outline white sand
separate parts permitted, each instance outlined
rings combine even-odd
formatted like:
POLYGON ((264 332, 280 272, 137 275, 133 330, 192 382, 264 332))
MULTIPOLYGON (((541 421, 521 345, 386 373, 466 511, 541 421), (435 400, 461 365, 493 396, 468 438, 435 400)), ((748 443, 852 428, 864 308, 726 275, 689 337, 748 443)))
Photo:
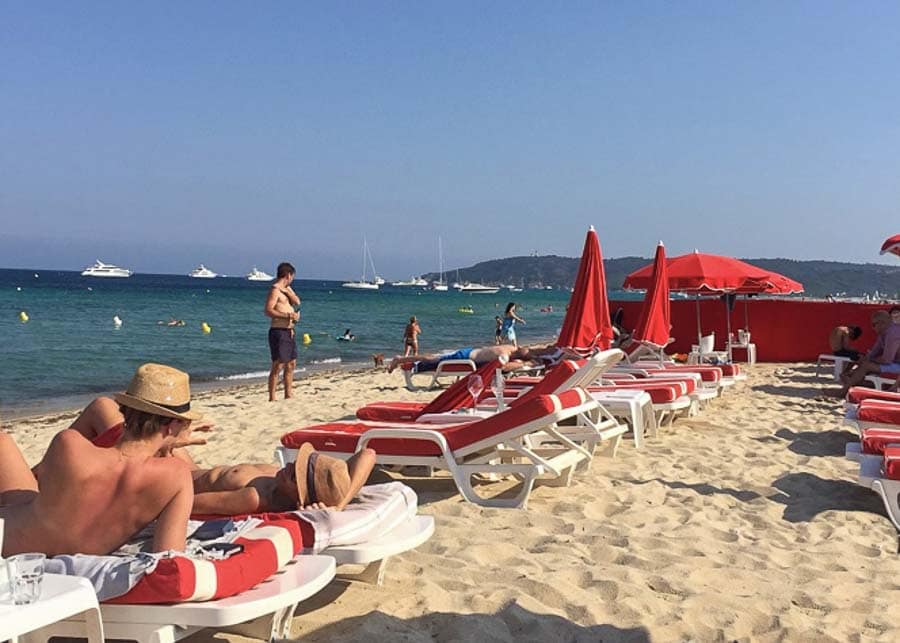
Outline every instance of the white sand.
MULTIPOLYGON (((336 582, 302 607, 293 623, 293 635, 310 641, 353 640, 605 641, 742 640, 870 641, 900 639, 900 628, 892 607, 900 601, 897 535, 875 494, 854 484, 855 465, 843 459, 844 446, 854 435, 839 426, 840 403, 824 399, 808 365, 757 365, 748 382, 729 391, 696 418, 679 420, 639 451, 626 439, 616 459, 601 458, 569 488, 537 487, 527 510, 483 509, 462 501, 448 480, 410 480, 420 497, 421 511, 435 516, 438 529, 429 543, 391 562, 384 587, 336 582)), ((201 464, 269 460, 282 432, 305 424, 351 416, 358 405, 377 399, 428 399, 434 394, 406 392, 397 373, 326 373, 298 382, 295 400, 268 404, 262 385, 201 395, 197 405, 220 426, 208 445, 193 450, 201 464)), ((23 420, 10 427, 32 463, 38 459, 54 432, 67 426, 73 415, 61 414, 48 418, 23 420)), ((198 634, 190 640, 242 640, 228 635, 198 634)))

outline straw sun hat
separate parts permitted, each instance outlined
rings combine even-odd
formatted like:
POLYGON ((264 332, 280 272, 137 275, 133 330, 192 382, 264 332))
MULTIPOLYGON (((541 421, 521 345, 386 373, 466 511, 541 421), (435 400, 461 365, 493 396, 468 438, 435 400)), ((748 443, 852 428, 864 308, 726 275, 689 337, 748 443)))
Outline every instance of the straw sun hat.
POLYGON ((295 462, 295 475, 299 498, 298 503, 300 508, 316 502, 342 510, 356 494, 361 484, 353 488, 347 464, 345 461, 317 452, 311 443, 302 443, 295 462))
POLYGON ((126 391, 114 395, 114 399, 121 405, 151 414, 189 421, 200 419, 203 415, 190 409, 191 403, 190 385, 188 374, 168 366, 150 363, 139 366, 126 391))

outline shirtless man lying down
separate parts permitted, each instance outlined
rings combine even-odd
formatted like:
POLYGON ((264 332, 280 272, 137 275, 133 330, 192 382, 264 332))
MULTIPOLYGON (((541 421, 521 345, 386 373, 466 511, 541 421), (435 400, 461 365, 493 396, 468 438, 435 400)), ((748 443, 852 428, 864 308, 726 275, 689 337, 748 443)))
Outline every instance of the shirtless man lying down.
MULTIPOLYGON (((206 441, 202 437, 192 436, 189 431, 179 436, 178 440, 159 452, 160 456, 174 455, 188 463, 191 470, 194 494, 192 514, 236 515, 274 511, 287 511, 302 508, 330 508, 343 509, 365 483, 375 465, 375 452, 366 448, 345 462, 327 455, 315 453, 310 445, 302 445, 296 464, 292 463, 283 468, 275 464, 259 463, 243 463, 202 468, 195 464, 185 449, 176 447, 202 444, 206 441)), ((82 413, 70 427, 102 446, 114 444, 121 433, 123 417, 119 407, 113 399, 101 397, 94 400, 82 413)), ((192 427, 194 431, 209 431, 212 425, 207 422, 192 427)))
POLYGON ((83 553, 88 554, 109 554, 154 520, 158 521, 152 546, 153 551, 182 550, 185 544, 187 521, 192 507, 193 491, 189 465, 175 458, 157 458, 157 453, 168 449, 200 414, 190 410, 190 388, 187 374, 170 367, 154 364, 139 367, 126 392, 115 397, 125 411, 123 433, 111 448, 98 448, 77 431, 64 430, 54 437, 41 465, 40 482, 36 479, 11 437, 0 433, 0 517, 6 522, 2 556, 38 551, 50 555, 83 553))

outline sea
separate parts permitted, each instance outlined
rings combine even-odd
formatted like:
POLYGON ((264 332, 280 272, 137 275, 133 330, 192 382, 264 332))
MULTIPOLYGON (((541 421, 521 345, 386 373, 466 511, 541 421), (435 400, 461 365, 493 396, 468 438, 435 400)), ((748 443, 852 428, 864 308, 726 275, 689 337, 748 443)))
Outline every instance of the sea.
MULTIPOLYGON (((146 361, 168 364, 189 372, 194 386, 200 389, 265 379, 270 363, 267 340, 269 319, 262 313, 270 284, 226 277, 199 279, 176 275, 136 274, 129 278, 82 277, 79 272, 40 270, 0 270, 0 418, 79 407, 95 395, 125 389, 136 367, 146 361), (171 319, 183 320, 184 326, 165 325, 171 319)), ((470 294, 454 291, 442 292, 384 285, 377 292, 343 289, 338 281, 297 279, 292 285, 302 300, 298 337, 298 378, 321 369, 354 368, 372 364, 371 354, 383 352, 387 359, 403 350, 403 333, 410 316, 416 315, 421 325, 420 352, 435 353, 494 343, 495 315, 502 315, 508 302, 513 301, 528 324, 516 327, 520 343, 535 343, 554 339, 561 327, 570 295, 568 290, 502 290, 496 294, 470 294), (348 327, 356 340, 349 342, 336 340, 348 327)))

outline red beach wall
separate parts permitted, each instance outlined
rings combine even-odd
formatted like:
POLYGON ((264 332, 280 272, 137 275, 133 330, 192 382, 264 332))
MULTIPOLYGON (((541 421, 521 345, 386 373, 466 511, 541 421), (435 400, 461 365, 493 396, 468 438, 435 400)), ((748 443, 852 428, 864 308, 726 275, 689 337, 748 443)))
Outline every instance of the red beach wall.
MULTIPOLYGON (((854 345, 861 350, 866 350, 876 341, 869 317, 875 311, 889 309, 891 305, 781 299, 760 299, 739 297, 731 316, 732 333, 744 327, 746 313, 751 333, 751 341, 756 345, 758 361, 777 362, 815 361, 819 353, 829 353, 828 335, 832 327, 840 325, 859 325, 864 332, 854 345)), ((672 335, 677 341, 666 349, 668 353, 687 353, 696 342, 697 332, 696 303, 692 298, 671 301, 672 335)), ((724 302, 716 297, 700 300, 700 312, 703 335, 716 332, 716 349, 724 350, 726 334, 726 310, 724 302)), ((610 309, 612 313, 620 306, 624 311, 624 327, 631 329, 637 321, 643 301, 610 301, 610 309)), ((736 357, 744 355, 736 352, 736 357)))

